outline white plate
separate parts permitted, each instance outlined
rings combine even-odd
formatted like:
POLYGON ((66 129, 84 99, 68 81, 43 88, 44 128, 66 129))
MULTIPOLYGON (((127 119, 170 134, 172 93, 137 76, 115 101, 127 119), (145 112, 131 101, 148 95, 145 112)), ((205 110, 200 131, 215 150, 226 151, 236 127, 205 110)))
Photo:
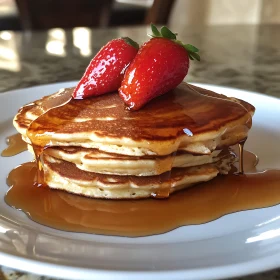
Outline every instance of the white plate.
MULTIPOLYGON (((149 279, 208 279, 232 277, 270 269, 280 267, 280 205, 264 209, 247 211, 228 215, 209 223, 203 225, 182 227, 165 234, 147 237, 135 238, 129 238, 72 233, 55 230, 32 222, 25 214, 13 209, 5 204, 4 197, 7 190, 5 179, 10 170, 20 163, 30 160, 31 156, 26 152, 9 158, 0 158, 1 165, 0 174, 0 264, 14 268, 39 274, 74 279, 114 279, 118 280, 149 279)), ((212 90, 249 101, 257 108, 253 126, 246 144, 247 148, 260 156, 260 168, 280 168, 280 100, 260 94, 240 90, 207 85, 199 85, 212 90)), ((19 107, 28 102, 54 92, 63 87, 72 86, 76 83, 60 83, 12 91, 0 95, 0 126, 1 134, 0 149, 4 150, 6 137, 14 133, 11 120, 19 107)))

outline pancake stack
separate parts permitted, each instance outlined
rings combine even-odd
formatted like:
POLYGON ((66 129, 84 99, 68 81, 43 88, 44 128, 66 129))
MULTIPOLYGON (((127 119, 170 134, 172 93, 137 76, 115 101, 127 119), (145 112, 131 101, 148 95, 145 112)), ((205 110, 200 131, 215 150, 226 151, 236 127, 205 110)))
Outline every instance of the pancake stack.
POLYGON ((90 197, 114 199, 128 199, 152 197, 168 197, 172 192, 215 178, 219 173, 227 174, 238 157, 229 148, 245 139, 252 124, 253 106, 244 101, 224 96, 186 83, 181 83, 178 87, 168 93, 154 99, 139 111, 132 112, 126 109, 117 92, 81 100, 70 99, 74 89, 65 89, 22 107, 14 119, 14 125, 23 138, 29 145, 29 150, 35 154, 40 161, 44 172, 44 181, 50 188, 63 190, 72 193, 90 197))

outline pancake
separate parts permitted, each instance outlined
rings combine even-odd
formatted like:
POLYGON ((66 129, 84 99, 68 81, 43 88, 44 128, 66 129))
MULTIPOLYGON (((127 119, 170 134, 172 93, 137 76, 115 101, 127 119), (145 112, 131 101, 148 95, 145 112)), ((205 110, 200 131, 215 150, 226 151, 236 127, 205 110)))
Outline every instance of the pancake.
POLYGON ((219 156, 220 150, 216 150, 208 155, 195 155, 182 151, 172 155, 162 156, 157 157, 153 156, 145 156, 139 157, 108 153, 103 152, 96 149, 89 149, 73 147, 54 147, 46 149, 45 153, 55 158, 70 162, 75 164, 77 168, 87 171, 104 174, 125 175, 148 176, 161 174, 168 171, 174 167, 188 167, 201 165, 209 163, 213 163, 219 160, 219 156))
POLYGON ((151 197, 168 197, 170 193, 214 178, 219 174, 227 174, 236 158, 229 148, 247 138, 248 132, 252 125, 252 116, 255 110, 253 106, 242 100, 227 97, 183 82, 175 89, 166 94, 154 99, 139 111, 130 111, 126 110, 122 101, 116 92, 82 100, 75 100, 71 98, 73 89, 64 89, 52 95, 48 96, 22 107, 14 119, 14 125, 27 143, 31 152, 35 153, 37 160, 41 162, 44 173, 44 181, 50 188, 63 190, 73 193, 90 197, 118 199, 125 199, 151 197))
POLYGON ((226 174, 230 169, 236 157, 229 153, 221 158, 218 162, 210 164, 205 164, 200 166, 183 168, 173 168, 171 173, 167 172, 161 175, 155 176, 128 176, 108 175, 80 170, 72 163, 54 158, 44 154, 44 162, 45 182, 51 189, 63 190, 71 193, 90 197, 112 199, 136 199, 150 197, 165 197, 174 192, 194 185, 195 184, 210 180, 217 176, 218 173, 226 174))
MULTIPOLYGON (((111 93, 83 100, 72 100, 64 106, 52 109, 43 114, 45 104, 49 97, 27 105, 21 109, 14 119, 15 128, 23 135, 24 140, 30 143, 28 137, 32 139, 33 144, 40 146, 50 145, 55 146, 79 146, 87 148, 95 148, 105 152, 135 156, 152 155, 167 155, 182 149, 191 153, 207 154, 219 147, 232 145, 247 137, 248 130, 251 126, 251 118, 255 108, 246 102, 221 95, 183 82, 176 89, 149 102, 145 107, 138 111, 132 112, 124 109, 124 105, 117 93, 111 93)), ((66 89, 63 93, 67 96, 71 96, 73 89, 66 89)), ((62 97, 60 93, 58 100, 62 97)))

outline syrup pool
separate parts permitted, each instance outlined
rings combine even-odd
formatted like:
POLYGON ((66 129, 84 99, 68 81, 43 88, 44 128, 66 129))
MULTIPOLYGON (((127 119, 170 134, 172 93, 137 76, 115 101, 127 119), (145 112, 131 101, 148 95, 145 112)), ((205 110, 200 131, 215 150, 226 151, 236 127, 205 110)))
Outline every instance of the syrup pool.
POLYGON ((221 175, 210 181, 173 194, 167 199, 159 200, 155 199, 125 200, 118 201, 112 200, 91 199, 43 187, 36 187, 34 184, 37 172, 37 166, 35 162, 24 163, 11 171, 7 179, 10 188, 4 198, 7 204, 26 213, 33 220, 44 225, 61 230, 68 231, 133 237, 164 233, 181 226, 206 223, 227 214, 239 211, 267 207, 280 203, 280 170, 256 171, 255 167, 258 161, 256 156, 250 152, 244 151, 244 174, 237 174, 221 175))

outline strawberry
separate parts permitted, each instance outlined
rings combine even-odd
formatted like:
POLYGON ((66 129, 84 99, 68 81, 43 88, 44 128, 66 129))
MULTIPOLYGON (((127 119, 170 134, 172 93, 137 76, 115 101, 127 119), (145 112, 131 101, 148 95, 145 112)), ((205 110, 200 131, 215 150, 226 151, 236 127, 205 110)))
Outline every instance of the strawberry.
POLYGON ((160 32, 153 24, 152 26, 153 38, 143 44, 138 53, 127 69, 123 80, 119 89, 119 94, 130 110, 137 110, 139 109, 152 99, 169 91, 179 85, 187 74, 189 67, 189 59, 195 59, 200 60, 197 48, 189 44, 185 45, 176 39, 177 34, 172 33, 166 26, 162 27, 160 32))
POLYGON ((127 67, 136 55, 139 48, 138 44, 128 37, 121 38, 112 40, 105 45, 96 55, 91 61, 85 72, 83 76, 79 82, 72 95, 74 99, 82 99, 86 98, 90 96, 94 96, 99 95, 110 92, 115 91, 120 87, 124 72, 127 67))

